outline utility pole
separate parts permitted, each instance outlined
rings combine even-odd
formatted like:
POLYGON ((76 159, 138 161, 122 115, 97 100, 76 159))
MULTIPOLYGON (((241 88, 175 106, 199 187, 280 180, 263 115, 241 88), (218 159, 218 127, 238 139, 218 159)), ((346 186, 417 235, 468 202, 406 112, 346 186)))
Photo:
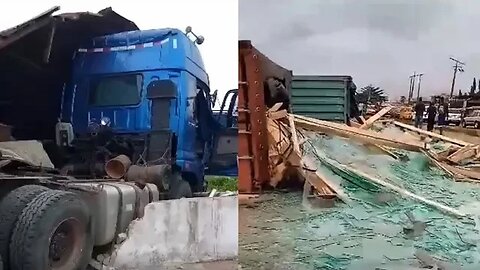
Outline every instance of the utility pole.
POLYGON ((407 99, 407 103, 411 103, 410 102, 413 97, 414 88, 415 84, 415 80, 417 75, 416 76, 416 72, 414 72, 413 75, 410 76, 410 86, 408 95, 407 99))
POLYGON ((423 73, 419 74, 418 73, 419 79, 417 91, 417 101, 419 101, 420 95, 420 88, 422 76, 425 74, 423 73))
POLYGON ((452 57, 450 57, 450 61, 451 60, 455 62, 454 68, 454 72, 451 87, 450 98, 452 98, 454 90, 456 77, 457 71, 464 72, 463 66, 466 64, 452 57))

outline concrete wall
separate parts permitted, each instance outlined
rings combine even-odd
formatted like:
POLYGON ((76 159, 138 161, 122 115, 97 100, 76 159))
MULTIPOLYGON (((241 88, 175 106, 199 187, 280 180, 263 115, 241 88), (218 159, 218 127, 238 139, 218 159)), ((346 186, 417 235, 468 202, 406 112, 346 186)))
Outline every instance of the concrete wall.
POLYGON ((134 221, 130 226, 127 239, 121 244, 112 256, 109 264, 117 269, 139 269, 150 266, 159 266, 173 262, 191 263, 235 259, 238 254, 238 201, 236 196, 229 197, 197 198, 163 201, 152 203, 146 206, 144 218, 134 221))

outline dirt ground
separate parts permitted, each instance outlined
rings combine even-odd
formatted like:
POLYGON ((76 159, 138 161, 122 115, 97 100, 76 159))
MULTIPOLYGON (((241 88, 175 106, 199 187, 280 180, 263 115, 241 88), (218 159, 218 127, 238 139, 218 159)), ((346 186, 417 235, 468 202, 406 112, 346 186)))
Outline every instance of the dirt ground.
MULTIPOLYGON (((470 143, 476 144, 480 143, 480 130, 469 128, 465 128, 449 126, 444 131, 443 135, 454 138, 463 140, 470 143)), ((438 132, 437 130, 436 133, 438 132)))
POLYGON ((236 270, 238 269, 238 265, 237 261, 216 261, 218 262, 199 263, 191 264, 173 265, 162 268, 157 267, 153 267, 146 269, 140 269, 143 270, 157 270, 161 269, 166 270, 236 270))
POLYGON ((301 209, 301 194, 283 194, 271 193, 262 195, 262 202, 254 207, 239 207, 239 264, 242 270, 245 269, 273 270, 280 269, 302 269, 295 267, 295 256, 296 258, 294 234, 287 233, 285 219, 289 220, 293 222, 303 216, 301 209), (286 196, 283 200, 281 196, 286 196))

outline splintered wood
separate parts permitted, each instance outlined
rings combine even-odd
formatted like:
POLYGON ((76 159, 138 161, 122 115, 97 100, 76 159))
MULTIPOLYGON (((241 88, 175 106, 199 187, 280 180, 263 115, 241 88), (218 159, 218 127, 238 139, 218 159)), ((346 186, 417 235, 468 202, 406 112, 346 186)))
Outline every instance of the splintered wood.
POLYGON ((447 145, 446 149, 437 152, 433 149, 422 149, 422 151, 429 159, 432 163, 456 181, 469 182, 475 182, 480 183, 480 145, 474 145, 458 139, 452 138, 428 131, 423 130, 410 125, 394 121, 393 124, 398 127, 405 129, 417 134, 421 137, 427 136, 435 139, 443 143, 443 145, 447 145))
POLYGON ((307 159, 303 156, 301 144, 306 141, 305 137, 301 136, 295 127, 294 117, 281 111, 275 111, 277 106, 273 106, 267 113, 268 140, 269 144, 270 184, 274 188, 281 182, 299 181, 301 182, 305 181, 309 183, 314 190, 314 195, 322 197, 338 197, 343 200, 346 196, 341 192, 340 188, 328 182, 317 170, 313 162, 307 159), (284 117, 276 117, 281 115, 284 117))

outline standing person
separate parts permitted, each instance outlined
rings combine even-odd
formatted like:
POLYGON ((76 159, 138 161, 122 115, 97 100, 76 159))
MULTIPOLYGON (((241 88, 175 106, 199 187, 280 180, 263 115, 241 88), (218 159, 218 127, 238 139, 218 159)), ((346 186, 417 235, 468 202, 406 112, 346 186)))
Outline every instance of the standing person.
POLYGON ((432 131, 435 123, 435 119, 437 111, 435 105, 432 103, 434 102, 430 102, 429 106, 427 110, 427 131, 432 131))
POLYGON ((438 108, 438 123, 441 136, 443 133, 443 128, 446 124, 447 126, 448 114, 448 105, 449 104, 445 103, 444 97, 440 97, 440 102, 438 108))
POLYGON ((423 122, 423 117, 425 110, 425 105, 422 101, 422 98, 420 97, 417 102, 414 108, 415 112, 415 127, 420 128, 421 130, 423 122))
MULTIPOLYGON (((347 118, 347 125, 350 125, 350 118, 355 118, 359 124, 363 125, 365 123, 364 122, 361 117, 361 113, 358 107, 358 104, 356 98, 356 85, 352 82, 350 85, 349 89, 349 93, 350 107, 349 115, 347 118)), ((364 106, 366 107, 367 105, 365 102, 364 106)))

